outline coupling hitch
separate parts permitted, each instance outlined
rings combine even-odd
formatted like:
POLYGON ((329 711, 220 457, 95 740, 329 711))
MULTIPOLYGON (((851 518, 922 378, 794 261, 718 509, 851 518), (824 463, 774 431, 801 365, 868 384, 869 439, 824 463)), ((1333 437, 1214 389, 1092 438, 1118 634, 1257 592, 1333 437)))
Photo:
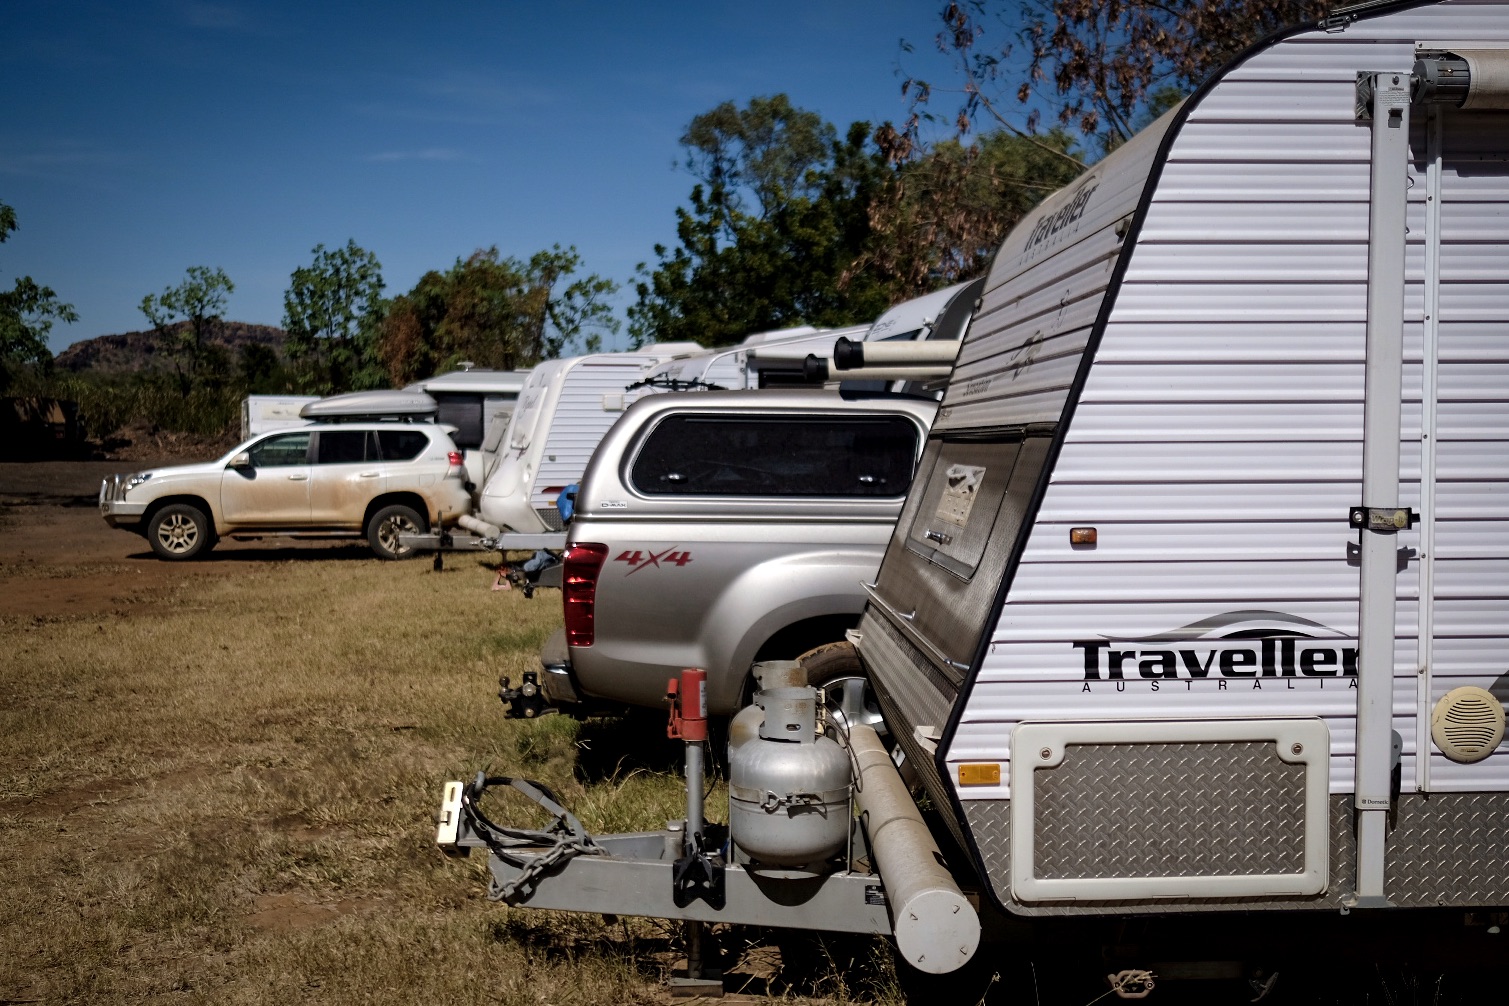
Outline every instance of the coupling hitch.
POLYGON ((539 673, 535 671, 527 671, 522 674, 521 685, 517 688, 511 687, 511 679, 507 675, 500 678, 498 696, 506 708, 505 713, 506 718, 537 718, 555 709, 548 706, 539 682, 539 673))

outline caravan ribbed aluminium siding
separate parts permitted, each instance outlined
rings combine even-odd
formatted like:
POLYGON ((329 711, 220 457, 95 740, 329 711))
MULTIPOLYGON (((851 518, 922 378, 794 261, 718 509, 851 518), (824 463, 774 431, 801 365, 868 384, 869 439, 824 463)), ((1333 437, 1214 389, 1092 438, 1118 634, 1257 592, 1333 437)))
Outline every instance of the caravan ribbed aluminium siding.
MULTIPOLYGON (((1410 70, 1418 41, 1504 39, 1505 9, 1446 5, 1359 22, 1340 34, 1307 33, 1274 46, 1227 75, 1192 109, 1170 147, 1031 533, 947 755, 950 764, 996 758, 1008 762, 1010 730, 1021 719, 1322 715, 1331 731, 1333 792, 1351 792, 1356 693, 1344 677, 1208 678, 1146 678, 1130 663, 1123 681, 1088 680, 1081 641, 1129 641, 1153 637, 1226 611, 1275 611, 1312 620, 1315 634, 1355 640, 1358 580, 1344 513, 1359 501, 1369 192, 1370 131, 1353 123, 1355 80, 1359 70, 1410 70), (1071 549, 1068 527, 1097 526, 1095 550, 1071 549)), ((1482 117, 1446 115, 1438 232, 1427 229, 1426 117, 1413 122, 1407 270, 1402 503, 1419 509, 1426 247, 1439 242, 1440 288, 1436 458, 1434 644, 1418 647, 1420 528, 1397 536, 1413 558, 1400 576, 1394 726, 1402 735, 1404 788, 1418 789, 1417 755, 1431 746, 1417 691, 1423 654, 1433 698, 1461 683, 1495 684, 1509 624, 1509 510, 1500 497, 1509 474, 1509 302, 1505 250, 1509 245, 1509 149, 1481 150, 1482 117)), ((1462 766, 1435 753, 1427 776, 1433 791, 1509 789, 1509 758, 1462 766)), ((963 396, 941 426, 1037 420, 1009 395, 977 405, 963 396)), ((949 773, 960 800, 1004 799, 1008 787, 960 787, 949 773)), ((964 355, 986 371, 990 335, 972 333, 964 355)), ((1058 390, 1069 367, 1057 366, 1042 379, 1024 374, 1014 383, 1058 390)), ((998 304, 1013 288, 1005 282, 986 296, 998 304)), ((950 390, 969 380, 962 363, 950 390)))
MULTIPOLYGON (((940 755, 918 766, 937 803, 962 808, 969 824, 945 814, 1008 903, 997 868, 1008 813, 1012 730, 1021 722, 1321 716, 1330 734, 1329 785, 1339 807, 1334 855, 1349 857, 1345 802, 1353 787, 1356 696, 1348 670, 1355 659, 1359 578, 1347 509, 1360 504, 1370 189, 1370 128, 1353 120, 1358 72, 1411 71, 1419 44, 1509 46, 1509 5, 1446 2, 1360 17, 1340 30, 1300 32, 1261 48, 1045 203, 1004 241, 933 428, 942 442, 1052 432, 1056 443, 983 639, 918 639, 934 598, 886 587, 866 615, 860 649, 903 746, 915 761, 937 737, 940 755), (1000 784, 959 785, 959 766, 998 763, 1000 784), (1197 664, 1217 649, 1247 647, 1261 666, 1197 664), (1096 546, 1070 546, 1070 527, 1096 527, 1096 546), (947 667, 939 655, 975 651, 974 662, 947 667), (1292 632, 1292 647, 1262 636, 1292 632)), ((1420 511, 1421 524, 1399 535, 1393 725, 1401 736, 1403 793, 1451 794, 1509 792, 1509 755, 1461 765, 1434 751, 1427 718, 1436 699, 1455 686, 1474 683, 1503 696, 1509 679, 1509 225, 1509 113, 1428 112, 1412 112, 1408 174, 1401 504, 1420 511)), ((1429 861, 1429 837, 1399 840, 1400 863, 1429 861)), ((886 564, 908 545, 901 525, 886 564)), ((1485 889, 1450 895, 1471 904, 1485 889)))
POLYGON ((625 390, 642 379, 663 357, 625 353, 583 357, 568 367, 549 425, 546 442, 531 489, 531 505, 548 521, 553 515, 560 488, 579 481, 594 450, 625 408, 643 393, 643 388, 625 390))

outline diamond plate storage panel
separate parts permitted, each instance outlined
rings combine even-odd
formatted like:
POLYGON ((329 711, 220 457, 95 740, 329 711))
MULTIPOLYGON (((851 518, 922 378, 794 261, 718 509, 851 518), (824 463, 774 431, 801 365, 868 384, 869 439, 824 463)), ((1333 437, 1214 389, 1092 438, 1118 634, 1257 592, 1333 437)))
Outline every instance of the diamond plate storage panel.
POLYGON ((1319 894, 1328 886, 1328 732, 1319 717, 1258 720, 1177 720, 1046 722, 1023 723, 1015 730, 1012 787, 1011 894, 1018 901, 1180 899, 1319 894))
POLYGON ((1274 757, 1272 742, 1073 745, 1058 766, 1036 770, 1035 872, 1042 878, 1197 876, 1300 873, 1304 865, 1304 765, 1285 763, 1274 757))

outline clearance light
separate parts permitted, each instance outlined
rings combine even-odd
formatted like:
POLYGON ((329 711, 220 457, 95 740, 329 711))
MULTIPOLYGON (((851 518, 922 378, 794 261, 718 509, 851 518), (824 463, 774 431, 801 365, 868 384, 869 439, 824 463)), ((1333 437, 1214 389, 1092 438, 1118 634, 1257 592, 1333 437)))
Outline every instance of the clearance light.
POLYGON ((999 785, 1001 780, 1001 768, 999 763, 967 763, 959 765, 958 772, 959 784, 965 786, 988 786, 999 785))
POLYGON ((1069 535, 1071 545, 1095 545, 1097 541, 1097 529, 1093 527, 1076 527, 1070 529, 1069 535))

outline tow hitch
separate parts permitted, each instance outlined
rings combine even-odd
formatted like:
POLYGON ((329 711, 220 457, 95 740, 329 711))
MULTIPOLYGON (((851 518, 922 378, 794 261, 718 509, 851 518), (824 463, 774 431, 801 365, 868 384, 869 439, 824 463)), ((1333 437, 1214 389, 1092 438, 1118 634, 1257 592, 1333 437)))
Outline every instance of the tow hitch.
POLYGON ((593 836, 547 787, 524 779, 479 775, 469 783, 446 783, 436 843, 447 852, 464 855, 474 848, 488 850, 491 899, 518 906, 609 915, 675 919, 686 923, 688 970, 671 982, 674 994, 706 994, 721 991, 721 973, 702 954, 704 924, 720 923, 895 936, 902 955, 919 970, 943 974, 967 963, 979 941, 977 913, 938 862, 937 848, 872 728, 857 724, 844 733, 839 720, 819 722, 817 691, 780 680, 777 667, 762 679, 763 689, 730 727, 730 826, 705 823, 703 777, 706 738, 705 672, 690 669, 671 682, 672 716, 668 734, 686 741, 687 815, 657 831, 593 836), (494 822, 481 807, 487 794, 505 787, 532 800, 553 818, 546 828, 517 828, 494 822), (835 786, 834 765, 843 777, 835 786))

